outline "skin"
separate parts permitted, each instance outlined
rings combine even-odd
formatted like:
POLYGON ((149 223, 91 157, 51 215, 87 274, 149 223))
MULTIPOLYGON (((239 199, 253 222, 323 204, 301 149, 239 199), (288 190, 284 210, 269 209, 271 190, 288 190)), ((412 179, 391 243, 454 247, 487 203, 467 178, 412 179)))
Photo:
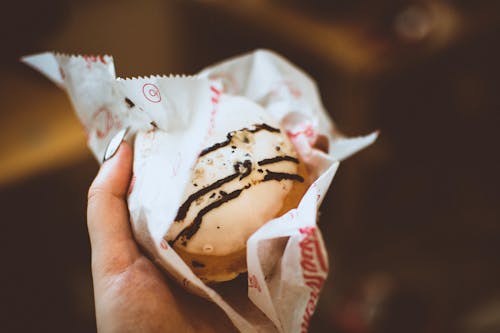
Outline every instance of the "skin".
POLYGON ((124 142, 113 157, 103 164, 89 190, 88 199, 87 219, 92 251, 92 271, 94 290, 97 329, 99 333, 118 332, 236 332, 235 328, 224 313, 212 303, 188 293, 171 281, 147 258, 143 255, 133 237, 130 225, 126 197, 131 175, 133 154, 130 146, 124 142))

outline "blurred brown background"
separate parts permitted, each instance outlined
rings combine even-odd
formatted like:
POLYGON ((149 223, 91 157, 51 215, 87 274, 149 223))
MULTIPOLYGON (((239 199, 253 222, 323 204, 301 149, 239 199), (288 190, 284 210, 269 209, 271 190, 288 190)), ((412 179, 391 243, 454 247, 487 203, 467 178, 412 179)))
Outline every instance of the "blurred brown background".
POLYGON ((100 1, 26 0, 2 5, 1 18, 2 51, 0 55, 0 202, 2 225, 1 332, 95 332, 85 212, 86 191, 98 167, 85 146, 84 134, 64 93, 38 74, 17 62, 21 55, 48 50, 77 53, 114 55, 119 77, 163 73, 193 73, 216 61, 257 48, 274 49, 311 74, 317 81, 326 107, 342 130, 352 136, 378 129, 382 130, 378 143, 342 164, 322 208, 321 222, 333 267, 311 327, 311 332, 366 333, 421 332, 500 333, 500 182, 498 151, 500 48, 500 2, 492 0, 324 0, 100 1))

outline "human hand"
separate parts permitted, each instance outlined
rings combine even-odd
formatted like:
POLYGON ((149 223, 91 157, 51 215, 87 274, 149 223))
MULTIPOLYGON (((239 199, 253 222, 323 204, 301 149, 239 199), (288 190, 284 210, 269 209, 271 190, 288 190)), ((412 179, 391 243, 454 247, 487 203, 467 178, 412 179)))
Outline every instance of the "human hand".
POLYGON ((117 332, 235 332, 234 327, 224 313, 212 303, 188 293, 167 279, 153 263, 141 253, 133 237, 130 226, 126 197, 132 170, 132 148, 124 141, 113 157, 104 163, 89 190, 88 198, 87 221, 92 250, 92 270, 97 328, 100 333, 117 332))

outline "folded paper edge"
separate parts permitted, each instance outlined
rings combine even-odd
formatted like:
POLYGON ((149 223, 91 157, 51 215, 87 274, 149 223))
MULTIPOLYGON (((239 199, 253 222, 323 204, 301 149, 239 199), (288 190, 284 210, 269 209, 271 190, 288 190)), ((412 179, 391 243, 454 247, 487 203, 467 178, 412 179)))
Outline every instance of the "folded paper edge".
POLYGON ((51 52, 43 52, 45 53, 40 53, 21 57, 20 60, 23 63, 33 68, 37 71, 43 74, 58 86, 59 88, 64 89, 63 79, 59 70, 59 66, 58 62, 55 57, 55 53, 51 52))
POLYGON ((195 80, 206 79, 197 74, 192 75, 184 74, 176 74, 170 73, 172 74, 154 74, 145 76, 141 75, 141 76, 119 77, 116 78, 117 81, 131 81, 140 80, 161 79, 190 79, 195 80))
POLYGON ((370 145, 375 142, 379 135, 380 131, 376 131, 364 136, 352 137, 345 137, 336 139, 331 142, 330 153, 329 155, 336 160, 341 161, 347 158, 370 145))
POLYGON ((112 65, 113 76, 114 74, 114 61, 112 56, 107 54, 99 55, 78 55, 52 51, 37 53, 35 54, 23 56, 20 59, 21 62, 33 68, 46 76, 60 88, 65 90, 63 77, 60 70, 60 66, 58 58, 77 59, 93 58, 94 59, 103 59, 103 61, 108 62, 112 65))

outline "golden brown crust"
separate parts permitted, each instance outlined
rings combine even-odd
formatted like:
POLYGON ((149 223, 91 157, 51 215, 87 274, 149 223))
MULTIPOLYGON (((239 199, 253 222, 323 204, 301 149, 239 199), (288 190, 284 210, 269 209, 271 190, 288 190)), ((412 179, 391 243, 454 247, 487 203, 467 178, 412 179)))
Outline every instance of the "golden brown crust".
POLYGON ((302 198, 306 192, 311 182, 305 164, 301 161, 298 166, 297 174, 298 174, 304 178, 304 182, 294 182, 290 191, 286 197, 283 204, 282 208, 275 217, 278 217, 295 208, 298 206, 302 198))
POLYGON ((246 272, 246 248, 240 251, 224 256, 203 255, 190 253, 183 250, 182 246, 175 246, 174 248, 179 255, 200 279, 205 282, 221 282, 231 280, 237 277, 241 273, 246 272))

